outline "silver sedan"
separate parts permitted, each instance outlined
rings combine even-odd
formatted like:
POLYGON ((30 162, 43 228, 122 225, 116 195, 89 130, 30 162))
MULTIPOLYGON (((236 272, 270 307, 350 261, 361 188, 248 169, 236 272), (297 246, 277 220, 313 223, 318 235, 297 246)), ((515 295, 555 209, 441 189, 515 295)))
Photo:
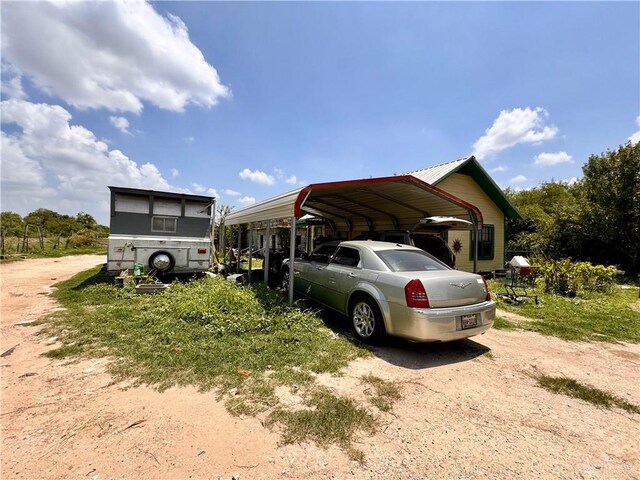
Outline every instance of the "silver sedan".
MULTIPOLYGON (((451 341, 471 337, 486 332, 493 324, 496 308, 485 281, 481 276, 452 269, 422 250, 406 245, 369 241, 346 241, 339 243, 321 245, 309 255, 294 261, 294 291, 349 317, 357 335, 362 341, 373 342, 388 334, 420 342, 451 341)), ((288 284, 288 262, 283 265, 283 284, 288 284)))

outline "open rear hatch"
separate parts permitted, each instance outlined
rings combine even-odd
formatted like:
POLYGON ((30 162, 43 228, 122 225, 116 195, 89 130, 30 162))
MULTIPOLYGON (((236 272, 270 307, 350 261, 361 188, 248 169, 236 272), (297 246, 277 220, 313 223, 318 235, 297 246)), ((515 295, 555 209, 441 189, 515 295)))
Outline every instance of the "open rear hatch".
POLYGON ((469 221, 455 217, 437 216, 433 216, 431 217, 426 217, 422 219, 412 228, 412 232, 439 233, 452 229, 455 230, 470 230, 473 224, 469 221))

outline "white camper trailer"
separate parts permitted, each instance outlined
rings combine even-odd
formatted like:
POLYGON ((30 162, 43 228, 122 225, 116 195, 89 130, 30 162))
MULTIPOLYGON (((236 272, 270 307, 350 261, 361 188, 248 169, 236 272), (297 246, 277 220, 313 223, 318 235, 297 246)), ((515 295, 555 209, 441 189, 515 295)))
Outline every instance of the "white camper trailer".
POLYGON ((108 260, 107 269, 109 274, 116 275, 126 269, 133 269, 135 263, 143 264, 145 271, 154 271, 159 275, 171 273, 193 273, 207 271, 212 265, 214 253, 213 239, 211 234, 215 209, 215 201, 213 197, 154 191, 110 186, 111 200, 110 234, 108 241, 108 260))

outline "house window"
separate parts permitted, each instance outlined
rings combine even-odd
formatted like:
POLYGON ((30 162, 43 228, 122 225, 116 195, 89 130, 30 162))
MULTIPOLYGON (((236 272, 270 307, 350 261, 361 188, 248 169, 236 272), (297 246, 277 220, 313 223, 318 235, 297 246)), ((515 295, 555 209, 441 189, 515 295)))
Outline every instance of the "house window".
POLYGON ((173 217, 167 217, 154 216, 152 219, 151 231, 153 232, 176 233, 177 229, 177 218, 173 217))
MULTIPOLYGON (((494 259, 494 250, 495 244, 494 225, 484 225, 480 231, 479 229, 478 246, 478 260, 490 260, 494 259)), ((475 235, 475 231, 471 230, 471 239, 469 260, 473 260, 474 256, 475 235)))

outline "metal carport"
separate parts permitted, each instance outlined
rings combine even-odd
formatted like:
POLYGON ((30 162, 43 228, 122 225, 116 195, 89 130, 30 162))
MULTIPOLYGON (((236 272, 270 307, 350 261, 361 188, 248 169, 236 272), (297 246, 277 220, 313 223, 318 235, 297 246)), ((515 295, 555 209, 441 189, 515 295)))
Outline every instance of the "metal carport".
MULTIPOLYGON (((355 232, 372 230, 399 229, 409 230, 422 218, 432 216, 454 216, 471 221, 476 231, 482 226, 482 215, 478 208, 450 194, 411 175, 394 176, 314 184, 286 193, 271 198, 231 213, 225 219, 226 225, 266 222, 268 239, 270 220, 285 218, 291 219, 290 258, 294 258, 295 248, 295 230, 296 220, 307 214, 325 218, 334 224, 347 227, 350 239, 355 232)), ((266 247, 265 256, 265 283, 268 279, 269 255, 266 247)), ((293 301, 293 282, 289 284, 289 301, 293 301)), ((289 278, 293 278, 293 262, 290 262, 291 274, 289 278)), ((477 233, 476 235, 475 255, 477 259, 477 233)), ((474 259, 474 272, 478 265, 474 259)))

